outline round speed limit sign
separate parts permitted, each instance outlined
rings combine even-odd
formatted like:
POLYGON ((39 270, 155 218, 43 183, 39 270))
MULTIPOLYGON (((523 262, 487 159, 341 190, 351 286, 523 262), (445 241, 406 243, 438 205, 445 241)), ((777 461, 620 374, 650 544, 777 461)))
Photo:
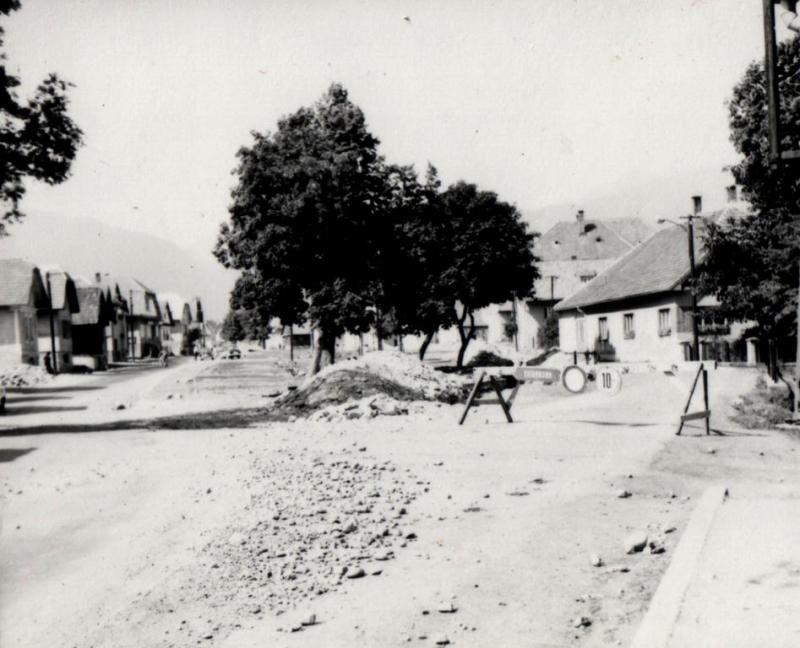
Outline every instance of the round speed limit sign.
POLYGON ((572 393, 580 393, 585 389, 587 380, 586 374, 580 367, 573 365, 565 368, 562 374, 562 383, 565 389, 572 393))
POLYGON ((615 395, 620 391, 622 384, 622 376, 618 370, 611 368, 601 368, 596 373, 596 381, 599 390, 611 395, 615 395))

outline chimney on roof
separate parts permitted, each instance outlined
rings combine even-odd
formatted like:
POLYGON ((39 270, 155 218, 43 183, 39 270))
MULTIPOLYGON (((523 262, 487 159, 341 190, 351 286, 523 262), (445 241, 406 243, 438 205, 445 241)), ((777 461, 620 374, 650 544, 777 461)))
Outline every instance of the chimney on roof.
POLYGON ((727 202, 730 203, 737 202, 738 198, 737 193, 737 185, 731 185, 727 187, 726 186, 727 202))
POLYGON ((584 225, 584 210, 581 209, 577 211, 576 218, 577 222, 580 236, 584 236, 586 233, 584 225))
POLYGON ((696 215, 702 212, 702 196, 697 195, 692 197, 693 207, 693 213, 696 215))

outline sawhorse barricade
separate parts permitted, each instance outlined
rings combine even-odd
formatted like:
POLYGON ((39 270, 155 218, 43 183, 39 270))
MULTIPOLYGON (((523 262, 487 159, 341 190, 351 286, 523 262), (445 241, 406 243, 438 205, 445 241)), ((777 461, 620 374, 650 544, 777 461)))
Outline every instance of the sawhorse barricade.
POLYGON ((710 417, 711 413, 709 404, 708 379, 708 372, 703 363, 701 363, 695 376, 689 392, 688 398, 680 418, 680 422, 676 435, 681 435, 685 422, 693 420, 705 419, 705 431, 706 435, 710 435, 710 417), (688 413, 699 379, 702 375, 704 409, 692 413, 688 413))
MULTIPOLYGON (((463 424, 471 408, 483 405, 499 404, 503 411, 508 422, 512 424, 511 408, 522 384, 535 381, 548 382, 557 382, 560 378, 560 370, 536 367, 519 366, 517 367, 494 367, 481 371, 469 395, 463 412, 459 421, 459 425, 463 424), (511 393, 507 399, 503 398, 502 387, 497 378, 503 376, 512 376, 516 380, 511 393), (481 399, 482 388, 487 381, 490 388, 496 395, 497 399, 481 399)), ((482 391, 488 391, 485 387, 482 391)))

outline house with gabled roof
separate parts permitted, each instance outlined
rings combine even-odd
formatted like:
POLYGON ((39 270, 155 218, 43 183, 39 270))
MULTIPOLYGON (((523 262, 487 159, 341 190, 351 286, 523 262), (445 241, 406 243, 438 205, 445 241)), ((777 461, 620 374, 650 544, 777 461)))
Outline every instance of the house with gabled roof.
MULTIPOLYGON (((573 294, 560 301, 554 308, 559 317, 560 349, 572 357, 623 362, 678 362, 690 359, 693 341, 692 310, 690 287, 691 271, 687 229, 669 224, 619 259, 573 294)), ((720 323, 715 316, 716 300, 712 295, 699 299, 697 311, 701 359, 745 359, 745 342, 739 338, 746 325, 740 323, 720 323)), ((703 241, 704 221, 711 220, 721 222, 728 218, 745 216, 743 212, 734 206, 702 216, 696 222, 694 230, 694 247, 697 268, 701 267, 705 256, 703 241)))
POLYGON ((80 308, 74 281, 62 268, 54 266, 40 268, 49 300, 48 308, 38 311, 38 343, 40 359, 44 365, 44 356, 50 352, 53 369, 58 372, 71 370, 73 362, 72 325, 72 315, 79 312, 80 308))
POLYGON ((49 308, 48 294, 39 269, 32 263, 19 259, 0 259, 0 333, 0 366, 11 366, 19 364, 37 365, 39 360, 38 311, 49 308))
POLYGON ((86 366, 94 370, 101 370, 106 368, 110 359, 107 338, 109 329, 116 320, 116 312, 108 290, 98 283, 81 278, 75 278, 75 284, 80 310, 72 315, 73 364, 86 366))
POLYGON ((188 331, 194 320, 190 303, 182 297, 174 293, 163 293, 158 296, 162 313, 162 331, 161 336, 163 345, 174 355, 185 355, 189 353, 188 331))
POLYGON ((158 326, 162 316, 156 293, 137 279, 130 277, 119 277, 114 280, 119 297, 126 303, 127 310, 126 317, 127 353, 129 359, 137 359, 157 356, 161 348, 158 326))
POLYGON ((488 341, 492 343, 508 343, 514 341, 513 324, 516 318, 516 338, 521 350, 539 349, 543 347, 542 332, 555 304, 576 292, 595 277, 653 233, 654 227, 637 218, 621 219, 606 221, 587 219, 584 210, 579 210, 574 221, 559 221, 537 239, 534 246, 534 253, 539 260, 537 266, 541 277, 535 282, 533 295, 515 303, 509 302, 486 310, 483 316, 486 321, 488 341))

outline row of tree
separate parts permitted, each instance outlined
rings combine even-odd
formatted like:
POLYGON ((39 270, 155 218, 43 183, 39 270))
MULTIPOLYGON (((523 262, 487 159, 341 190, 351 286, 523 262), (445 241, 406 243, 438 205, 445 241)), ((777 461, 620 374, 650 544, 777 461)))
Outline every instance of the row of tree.
POLYGON ((230 222, 222 226, 215 253, 222 264, 242 271, 232 293, 228 327, 237 334, 257 339, 268 336, 270 319, 277 318, 286 327, 309 322, 318 332, 312 372, 335 360, 335 340, 345 332, 362 334, 373 328, 379 338, 416 334, 425 337, 419 353, 422 358, 436 330, 457 326, 461 341, 457 362, 461 367, 466 349, 475 332, 475 311, 488 305, 531 295, 537 272, 532 248, 534 239, 517 209, 494 194, 462 181, 443 190, 435 168, 430 165, 422 180, 411 166, 390 165, 378 152, 379 140, 368 131, 363 114, 340 85, 333 85, 314 106, 304 107, 279 121, 275 133, 252 133, 253 143, 238 152, 237 184, 231 195, 230 222))

